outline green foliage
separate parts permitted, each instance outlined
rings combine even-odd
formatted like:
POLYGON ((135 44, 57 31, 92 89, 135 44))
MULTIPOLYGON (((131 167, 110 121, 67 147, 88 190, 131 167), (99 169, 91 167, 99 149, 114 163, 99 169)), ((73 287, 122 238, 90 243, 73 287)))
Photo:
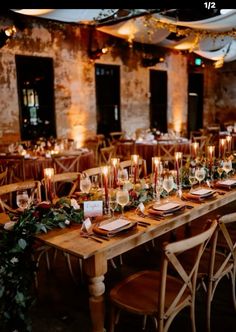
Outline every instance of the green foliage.
POLYGON ((67 198, 61 198, 54 204, 46 202, 42 202, 37 205, 33 205, 21 214, 17 215, 10 215, 12 221, 6 224, 0 231, 0 326, 0 330, 5 332, 16 331, 22 332, 27 331, 31 331, 31 324, 29 314, 29 310, 34 302, 33 286, 34 276, 36 269, 32 256, 34 248, 34 235, 41 232, 46 232, 51 229, 58 227, 65 228, 71 223, 81 223, 83 219, 83 211, 78 206, 74 205, 74 201, 67 198))

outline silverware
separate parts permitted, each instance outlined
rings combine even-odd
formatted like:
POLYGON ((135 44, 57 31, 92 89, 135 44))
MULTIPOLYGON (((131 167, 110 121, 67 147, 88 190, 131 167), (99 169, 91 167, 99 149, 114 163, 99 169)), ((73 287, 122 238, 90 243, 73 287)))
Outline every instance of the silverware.
POLYGON ((104 242, 93 235, 87 234, 81 234, 81 237, 88 238, 86 239, 91 239, 99 243, 103 243, 104 242))
POLYGON ((137 223, 139 226, 146 227, 150 226, 151 224, 147 222, 142 221, 138 221, 137 223))
POLYGON ((163 216, 156 216, 155 214, 155 216, 151 214, 147 214, 140 211, 137 212, 137 213, 140 217, 145 218, 150 218, 155 220, 159 220, 158 221, 164 218, 163 216))

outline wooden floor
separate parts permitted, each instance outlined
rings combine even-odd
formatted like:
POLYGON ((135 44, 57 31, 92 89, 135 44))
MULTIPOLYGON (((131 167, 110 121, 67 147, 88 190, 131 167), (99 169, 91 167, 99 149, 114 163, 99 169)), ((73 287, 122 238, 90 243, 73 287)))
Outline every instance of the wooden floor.
MULTIPOLYGON (((59 253, 52 270, 49 273, 42 262, 39 275, 39 285, 36 303, 32 309, 33 332, 90 332, 91 330, 88 305, 86 280, 81 281, 79 272, 76 268, 76 261, 73 261, 75 268, 75 272, 78 277, 78 284, 76 285, 71 278, 67 269, 63 255, 59 253)), ((150 246, 146 247, 142 246, 134 251, 130 252, 123 257, 123 264, 121 267, 118 257, 115 261, 118 267, 115 270, 110 264, 109 271, 106 276, 106 288, 108 290, 119 280, 129 274, 144 268, 152 268, 156 269, 158 267, 159 257, 158 242, 155 247, 150 246)), ((236 331, 236 314, 232 307, 229 281, 226 277, 219 285, 216 292, 212 308, 212 332, 232 332, 236 331)), ((116 332, 142 332, 142 318, 128 314, 122 313, 119 321, 116 327, 116 332)), ((197 294, 196 315, 197 332, 204 332, 205 320, 205 294, 202 288, 197 294)), ((181 314, 175 318, 169 331, 171 332, 182 331, 186 332, 191 331, 189 315, 187 310, 183 310, 181 314)), ((150 332, 155 330, 152 320, 147 320, 146 331, 150 332)), ((109 312, 107 312, 106 327, 108 327, 108 320, 109 312)), ((109 303, 106 294, 106 303, 109 303)))

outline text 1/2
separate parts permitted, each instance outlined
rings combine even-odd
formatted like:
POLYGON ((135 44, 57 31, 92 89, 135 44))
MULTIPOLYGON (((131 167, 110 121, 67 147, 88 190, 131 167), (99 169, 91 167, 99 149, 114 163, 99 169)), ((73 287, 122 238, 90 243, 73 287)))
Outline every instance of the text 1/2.
POLYGON ((211 9, 216 8, 216 3, 214 2, 204 2, 204 5, 206 9, 211 9))

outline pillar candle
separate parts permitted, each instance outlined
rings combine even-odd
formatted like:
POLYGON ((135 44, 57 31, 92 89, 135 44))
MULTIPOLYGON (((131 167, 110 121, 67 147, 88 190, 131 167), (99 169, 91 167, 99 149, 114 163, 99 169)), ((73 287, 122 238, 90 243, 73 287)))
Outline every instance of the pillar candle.
POLYGON ((54 168, 45 168, 44 170, 44 174, 45 190, 46 200, 52 201, 55 196, 54 184, 52 179, 54 175, 54 168))
POLYGON ((131 155, 131 162, 133 170, 134 180, 134 184, 136 184, 138 175, 138 169, 139 159, 139 155, 131 155))
POLYGON ((182 159, 182 157, 183 153, 181 152, 175 152, 175 162, 176 166, 177 178, 177 186, 181 185, 180 184, 180 175, 179 173, 181 165, 182 159))

